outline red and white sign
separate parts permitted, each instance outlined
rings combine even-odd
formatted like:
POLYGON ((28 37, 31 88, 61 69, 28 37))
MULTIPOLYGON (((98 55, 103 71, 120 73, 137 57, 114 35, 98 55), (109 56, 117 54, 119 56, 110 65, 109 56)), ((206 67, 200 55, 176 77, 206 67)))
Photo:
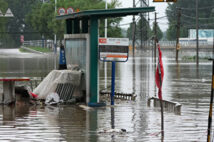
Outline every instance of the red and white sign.
POLYGON ((107 42, 107 38, 99 38, 99 45, 102 44, 108 43, 107 42))
POLYGON ((73 8, 71 7, 69 7, 68 9, 67 7, 66 14, 73 14, 71 13, 75 12, 73 8))
POLYGON ((128 53, 129 39, 127 38, 99 38, 99 57, 101 61, 109 61, 126 62, 128 59, 128 53))
POLYGON ((66 13, 66 9, 64 8, 59 8, 57 12, 58 12, 58 15, 65 15, 66 13))
POLYGON ((24 41, 24 35, 21 35, 20 38, 20 42, 23 43, 24 41))
POLYGON ((129 39, 127 38, 99 38, 99 45, 108 45, 123 46, 129 46, 129 39))

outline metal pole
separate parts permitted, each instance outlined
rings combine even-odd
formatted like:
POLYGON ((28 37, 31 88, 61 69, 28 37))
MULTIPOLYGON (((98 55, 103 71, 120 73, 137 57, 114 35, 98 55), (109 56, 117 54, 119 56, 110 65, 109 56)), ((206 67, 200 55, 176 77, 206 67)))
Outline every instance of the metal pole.
POLYGON ((155 27, 154 32, 155 32, 154 35, 154 55, 155 65, 156 63, 156 50, 157 36, 157 14, 155 11, 155 18, 154 29, 155 27))
POLYGON ((115 108, 111 107, 111 128, 114 129, 115 129, 115 114, 114 109, 115 108))
MULTIPOLYGON (((164 136, 164 118, 163 107, 163 103, 162 98, 159 98, 160 102, 161 112, 161 131, 162 139, 164 136)), ((159 74, 160 86, 159 90, 160 88, 160 93, 162 93, 162 81, 161 74, 160 61, 158 57, 158 66, 159 74)))
POLYGON ((115 89, 115 66, 116 62, 114 60, 112 63, 112 74, 111 87, 111 105, 114 105, 114 101, 115 89))
POLYGON ((210 105, 209 111, 208 122, 208 131, 207 138, 207 142, 211 142, 211 136, 210 138, 212 127, 211 129, 212 121, 212 114, 213 102, 213 98, 214 84, 214 59, 210 59, 212 60, 212 85, 211 90, 210 105))
POLYGON ((198 39, 199 41, 198 36, 198 0, 196 0, 196 63, 198 66, 199 62, 199 54, 198 56, 199 48, 199 43, 198 39))
MULTIPOLYGON (((57 69, 56 62, 57 64, 57 42, 56 39, 57 41, 56 37, 57 38, 55 33, 54 38, 54 69, 57 69)), ((56 8, 57 2, 57 0, 55 0, 55 14, 57 11, 57 6, 56 8)))
MULTIPOLYGON (((143 17, 142 13, 140 14, 141 20, 140 26, 141 34, 141 51, 143 48, 143 29, 142 31, 143 27, 143 17)), ((143 1, 141 0, 141 7, 143 7, 143 1)))
MULTIPOLYGON (((135 50, 135 27, 136 29, 135 25, 136 27, 135 22, 135 17, 133 14, 133 18, 132 31, 133 29, 132 36, 132 44, 133 52, 133 56, 134 58, 135 50)), ((135 8, 136 7, 135 2, 135 0, 133 0, 133 8, 135 8)))
POLYGON ((214 29, 213 32, 213 53, 212 57, 214 58, 214 29))
MULTIPOLYGON (((104 68, 105 82, 105 89, 107 89, 107 62, 104 62, 104 68)), ((107 38, 107 19, 105 19, 105 38, 107 38)), ((107 6, 107 0, 104 2, 106 2, 105 5, 105 9, 109 8, 107 6)))
MULTIPOLYGON (((107 38, 107 19, 105 19, 105 38, 107 38)), ((105 9, 109 8, 107 6, 107 0, 105 2, 105 9)))
POLYGON ((177 33, 176 46, 176 60, 178 63, 178 56, 179 48, 179 44, 180 30, 180 19, 181 13, 181 9, 178 9, 178 13, 177 26, 177 33))

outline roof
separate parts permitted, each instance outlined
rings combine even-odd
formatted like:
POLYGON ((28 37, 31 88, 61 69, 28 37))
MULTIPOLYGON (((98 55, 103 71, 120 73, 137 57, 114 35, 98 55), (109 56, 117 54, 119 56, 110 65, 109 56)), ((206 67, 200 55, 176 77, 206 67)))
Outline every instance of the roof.
POLYGON ((93 16, 94 17, 100 18, 121 17, 129 15, 138 15, 140 13, 152 12, 155 11, 155 7, 142 7, 138 8, 125 8, 109 9, 103 9, 89 10, 77 12, 70 14, 58 16, 55 17, 58 19, 78 19, 89 18, 93 16))

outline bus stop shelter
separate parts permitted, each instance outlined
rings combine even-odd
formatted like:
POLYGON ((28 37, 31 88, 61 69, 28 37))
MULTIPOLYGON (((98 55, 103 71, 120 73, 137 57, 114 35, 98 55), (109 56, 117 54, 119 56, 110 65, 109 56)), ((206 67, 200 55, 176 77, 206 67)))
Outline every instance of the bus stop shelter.
MULTIPOLYGON (((65 39, 76 39, 74 40, 76 41, 72 40, 71 44, 70 41, 65 42, 65 47, 68 48, 68 46, 74 46, 76 42, 79 38, 86 39, 85 44, 85 48, 80 50, 85 50, 85 53, 81 56, 78 55, 76 56, 83 57, 78 59, 81 60, 84 58, 83 62, 81 61, 80 64, 84 64, 79 68, 84 68, 85 72, 86 95, 86 102, 89 103, 95 103, 99 102, 99 90, 98 83, 99 85, 98 76, 99 72, 98 61, 98 20, 100 19, 111 18, 122 17, 130 15, 137 15, 141 13, 144 13, 151 12, 155 11, 155 7, 142 7, 140 8, 130 8, 108 9, 91 10, 76 12, 71 14, 58 16, 56 18, 59 20, 66 20, 66 26, 65 39)), ((84 51, 78 51, 75 53, 81 53, 84 51)), ((66 55, 66 58, 72 56, 72 55, 66 55)), ((80 48, 82 47, 78 47, 76 48, 80 48)))

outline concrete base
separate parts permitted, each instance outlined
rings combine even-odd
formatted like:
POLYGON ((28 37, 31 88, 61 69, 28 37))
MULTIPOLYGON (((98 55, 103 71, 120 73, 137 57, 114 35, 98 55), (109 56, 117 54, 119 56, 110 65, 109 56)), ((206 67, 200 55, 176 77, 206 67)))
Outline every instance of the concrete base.
POLYGON ((15 81, 4 81, 3 84, 3 96, 2 103, 5 104, 9 104, 13 102, 15 102, 15 81))

